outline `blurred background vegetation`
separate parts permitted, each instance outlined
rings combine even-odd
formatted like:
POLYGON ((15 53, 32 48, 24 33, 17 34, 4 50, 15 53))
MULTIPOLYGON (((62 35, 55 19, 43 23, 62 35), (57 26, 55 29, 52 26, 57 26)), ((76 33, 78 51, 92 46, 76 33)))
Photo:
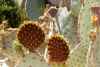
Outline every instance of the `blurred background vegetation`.
POLYGON ((11 0, 0 0, 0 23, 2 23, 2 21, 7 20, 8 21, 8 25, 13 28, 15 28, 19 26, 22 22, 23 21, 26 19, 28 19, 28 18, 24 9, 25 8, 19 8, 18 4, 11 0))

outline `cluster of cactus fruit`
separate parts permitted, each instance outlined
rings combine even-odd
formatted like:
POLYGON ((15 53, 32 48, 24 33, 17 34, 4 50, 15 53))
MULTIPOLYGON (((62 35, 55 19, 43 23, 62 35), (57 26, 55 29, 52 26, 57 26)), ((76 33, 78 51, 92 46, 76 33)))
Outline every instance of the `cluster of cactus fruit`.
MULTIPOLYGON (((64 62, 68 59, 69 53, 69 48, 68 44, 66 40, 64 40, 64 38, 60 36, 60 33, 59 35, 57 34, 58 35, 52 34, 54 36, 51 36, 48 40, 48 37, 46 38, 45 31, 46 30, 43 30, 41 26, 38 25, 40 24, 32 23, 25 23, 24 25, 23 23, 19 29, 18 34, 17 32, 17 37, 20 43, 31 52, 33 52, 39 48, 44 42, 45 44, 45 38, 46 40, 47 38, 46 42, 49 42, 47 44, 48 48, 47 46, 48 53, 47 51, 48 58, 47 58, 49 62, 48 63, 54 62, 59 63, 60 61, 60 63, 64 62)), ((52 15, 50 16, 54 18, 56 15, 57 11, 58 10, 54 8, 50 8, 48 11, 48 14, 52 15)))

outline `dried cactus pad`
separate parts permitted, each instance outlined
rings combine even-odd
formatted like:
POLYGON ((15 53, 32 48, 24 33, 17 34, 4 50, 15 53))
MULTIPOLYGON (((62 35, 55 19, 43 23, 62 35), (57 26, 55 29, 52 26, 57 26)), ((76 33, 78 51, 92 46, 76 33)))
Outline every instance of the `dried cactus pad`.
POLYGON ((48 52, 49 60, 48 58, 49 62, 55 62, 59 63, 60 62, 64 62, 68 59, 69 51, 69 47, 67 42, 60 36, 54 36, 50 38, 48 42, 48 52))
POLYGON ((18 32, 17 37, 20 43, 24 45, 24 47, 28 48, 30 52, 31 50, 32 52, 36 49, 44 42, 45 38, 45 34, 41 27, 38 27, 40 26, 33 23, 25 23, 27 24, 23 24, 20 28, 18 32))

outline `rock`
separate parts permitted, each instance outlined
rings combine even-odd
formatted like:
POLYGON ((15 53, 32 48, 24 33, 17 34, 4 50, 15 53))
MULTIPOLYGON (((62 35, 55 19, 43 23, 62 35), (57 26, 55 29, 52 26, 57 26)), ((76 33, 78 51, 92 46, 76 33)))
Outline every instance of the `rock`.
POLYGON ((7 48, 9 48, 13 45, 11 45, 14 39, 15 40, 16 39, 16 35, 17 29, 8 28, 6 31, 0 31, 0 47, 7 48))

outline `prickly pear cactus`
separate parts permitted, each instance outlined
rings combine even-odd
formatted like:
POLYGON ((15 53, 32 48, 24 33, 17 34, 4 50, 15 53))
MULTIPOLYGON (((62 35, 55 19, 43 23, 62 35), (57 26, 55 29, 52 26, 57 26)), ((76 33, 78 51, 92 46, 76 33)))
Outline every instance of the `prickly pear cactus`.
MULTIPOLYGON (((80 9, 80 5, 78 9, 79 9, 80 11, 76 10, 78 11, 77 12, 75 11, 74 13, 75 8, 71 11, 73 11, 72 15, 75 17, 77 17, 79 15, 78 21, 79 23, 78 32, 80 33, 79 37, 80 35, 80 42, 79 44, 75 43, 77 42, 77 38, 76 36, 77 28, 76 30, 77 25, 78 24, 74 23, 73 19, 74 19, 73 17, 69 15, 65 17, 65 19, 60 23, 58 24, 62 24, 65 26, 62 26, 61 30, 61 34, 62 34, 68 39, 71 44, 69 45, 70 47, 71 52, 67 61, 66 62, 67 65, 65 66, 60 66, 63 67, 93 67, 93 65, 95 65, 94 67, 100 67, 100 49, 99 51, 100 45, 100 33, 99 29, 97 33, 96 31, 96 39, 93 44, 90 38, 89 39, 89 34, 92 29, 94 29, 93 25, 92 27, 91 14, 92 16, 91 9, 91 5, 97 2, 100 3, 100 1, 98 0, 99 1, 95 0, 85 0, 84 8, 83 6, 81 9, 81 11, 80 9), (92 57, 96 59, 93 61, 93 60, 91 61, 91 55, 95 55, 93 56, 92 57), (75 50, 74 51, 74 47, 78 46, 76 45, 79 45, 77 49, 75 50), (93 46, 95 50, 91 50, 91 49, 93 46), (91 64, 92 61, 94 62, 95 63, 91 64), (72 51, 73 49, 73 53, 72 51)), ((21 63, 17 62, 19 63, 18 66, 19 67, 42 67, 40 66, 47 67, 52 67, 54 66, 50 66, 44 61, 44 57, 42 61, 41 58, 42 57, 40 57, 35 54, 29 53, 25 54, 25 57, 24 55, 23 48, 21 48, 20 44, 16 43, 18 41, 14 42, 13 49, 11 46, 11 51, 8 52, 10 52, 9 54, 7 53, 8 56, 11 52, 12 57, 13 56, 16 56, 11 60, 17 60, 19 57, 19 59, 22 58, 21 63), (15 45, 16 44, 18 45, 15 45)), ((46 48, 44 47, 42 48, 40 48, 44 50, 46 48)), ((0 43, 0 47, 1 45, 3 43, 0 43)), ((59 66, 55 66, 53 67, 57 67, 59 66)), ((78 0, 78 4, 79 2, 79 0, 78 0)), ((59 63, 58 65, 60 65, 59 63)))
POLYGON ((96 42, 96 47, 95 51, 96 59, 96 67, 99 67, 100 65, 100 56, 99 58, 100 54, 100 49, 99 51, 100 45, 100 40, 99 42, 100 34, 100 29, 99 31, 96 42))
MULTIPOLYGON (((100 1, 98 0, 96 0, 96 3, 94 3, 93 7, 95 7, 95 12, 94 12, 97 18, 97 20, 96 21, 98 22, 96 22, 98 27, 97 26, 96 39, 94 46, 94 50, 95 62, 95 67, 100 67, 100 56, 99 58, 100 54, 100 49, 99 51, 100 45, 100 40, 99 42, 100 36, 100 25, 98 24, 100 21, 99 17, 100 19, 99 13, 100 15, 100 4, 99 6, 100 1), (97 8, 97 9, 96 10, 96 8, 97 8)), ((92 12, 92 14, 93 14, 93 13, 92 12)))
MULTIPOLYGON (((94 67, 93 65, 96 67, 99 67, 100 65, 98 64, 100 61, 98 61, 100 59, 96 60, 98 59, 91 60, 91 55, 90 55, 92 52, 93 56, 95 52, 96 55, 94 56, 93 57, 93 58, 97 57, 100 58, 97 56, 100 56, 99 53, 100 55, 98 48, 97 50, 97 46, 96 49, 98 52, 97 54, 96 50, 93 54, 92 46, 93 48, 94 46, 91 42, 90 38, 89 37, 89 32, 93 29, 94 29, 92 25, 91 16, 92 12, 91 14, 91 6, 95 3, 100 1, 94 0, 86 0, 84 5, 85 6, 80 9, 79 19, 78 23, 79 21, 79 25, 80 39, 80 44, 79 48, 76 49, 70 56, 69 63, 69 67, 94 67), (95 63, 92 64, 93 61, 95 63), (99 65, 97 66, 95 65, 95 64, 99 65), (97 60, 97 63, 96 62, 97 60)), ((99 47, 99 43, 94 44, 99 47)), ((97 41, 99 37, 97 35, 97 41)))

